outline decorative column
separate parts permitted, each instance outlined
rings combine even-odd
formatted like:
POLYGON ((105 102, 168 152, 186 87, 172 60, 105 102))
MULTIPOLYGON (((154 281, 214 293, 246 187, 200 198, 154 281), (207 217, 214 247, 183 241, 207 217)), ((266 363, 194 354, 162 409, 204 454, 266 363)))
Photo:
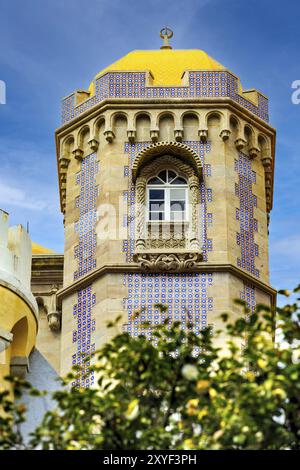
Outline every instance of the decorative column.
POLYGON ((70 163, 70 157, 65 155, 62 155, 59 159, 60 174, 61 184, 61 197, 63 214, 65 212, 66 202, 66 197, 67 177, 67 173, 68 167, 70 163))
POLYGON ((272 186, 272 158, 268 150, 265 150, 262 156, 262 163, 264 167, 265 177, 265 186, 266 200, 266 204, 267 212, 270 212, 271 208, 272 186))
POLYGON ((145 231, 146 225, 145 216, 146 206, 145 208, 146 192, 146 178, 141 176, 136 179, 136 238, 136 242, 135 246, 138 251, 145 249, 146 243, 146 235, 145 231))
POLYGON ((189 188, 191 200, 190 206, 191 208, 190 227, 189 231, 190 235, 189 245, 190 243, 190 249, 195 250, 200 250, 199 233, 199 180, 197 176, 191 176, 189 179, 189 188))

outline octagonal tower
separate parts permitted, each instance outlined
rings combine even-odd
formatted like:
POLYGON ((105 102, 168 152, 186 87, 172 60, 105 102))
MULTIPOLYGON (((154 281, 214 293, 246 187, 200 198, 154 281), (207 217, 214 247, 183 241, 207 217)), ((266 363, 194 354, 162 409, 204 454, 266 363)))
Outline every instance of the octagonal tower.
MULTIPOLYGON (((145 320, 155 325, 163 319, 155 307, 157 303, 167 304, 172 319, 181 321, 184 329, 187 322, 187 310, 192 315, 195 332, 208 325, 217 327, 221 313, 227 310, 234 318, 242 313, 232 299, 243 298, 252 311, 257 303, 275 304, 275 291, 269 286, 268 252, 268 221, 272 205, 275 140, 275 130, 269 125, 268 100, 263 94, 253 89, 244 91, 237 76, 200 50, 172 50, 166 34, 161 50, 133 51, 96 75, 87 91, 77 90, 62 101, 62 124, 56 133, 61 209, 64 214, 65 238, 64 286, 57 294, 62 307, 61 374, 67 372, 72 364, 82 364, 82 353, 88 356, 109 338, 106 322, 122 314, 122 328, 134 336, 143 332, 151 339, 151 326, 145 331, 140 323, 145 320), (134 319, 134 312, 141 309, 140 317, 134 319)), ((90 386, 94 378, 78 377, 78 385, 90 386)))

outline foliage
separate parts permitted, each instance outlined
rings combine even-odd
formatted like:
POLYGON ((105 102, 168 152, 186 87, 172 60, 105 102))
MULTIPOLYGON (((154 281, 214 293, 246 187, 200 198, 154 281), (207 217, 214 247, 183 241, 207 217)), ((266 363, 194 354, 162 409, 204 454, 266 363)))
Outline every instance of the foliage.
MULTIPOLYGON (((300 342, 299 307, 297 302, 276 309, 276 327, 279 331, 281 341, 274 344, 274 313, 266 306, 258 305, 254 314, 250 313, 245 303, 239 300, 243 313, 236 322, 230 323, 227 313, 222 316, 228 340, 227 347, 218 348, 215 341, 222 332, 205 329, 199 337, 193 333, 191 323, 185 331, 178 322, 171 324, 168 320, 153 330, 156 346, 143 336, 131 337, 125 332, 116 336, 97 353, 94 369, 97 385, 89 389, 70 389, 71 384, 82 371, 75 369, 63 380, 64 388, 53 395, 58 407, 48 412, 32 437, 31 446, 46 449, 275 449, 300 449, 300 387, 299 346, 300 342)), ((13 432, 12 421, 12 417, 0 423, 4 430, 1 437, 0 446, 11 446, 15 438, 17 446, 21 436, 13 432)), ((7 397, 2 397, 5 411, 11 415, 12 405, 7 409, 7 397)), ((166 316, 165 307, 160 306, 162 316, 166 316)), ((16 420, 24 418, 17 414, 16 420)))

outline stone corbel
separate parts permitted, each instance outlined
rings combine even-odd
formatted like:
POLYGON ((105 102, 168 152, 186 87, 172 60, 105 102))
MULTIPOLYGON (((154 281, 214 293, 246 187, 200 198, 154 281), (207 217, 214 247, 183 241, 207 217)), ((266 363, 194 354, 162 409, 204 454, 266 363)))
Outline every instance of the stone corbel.
POLYGON ((235 144, 236 148, 240 151, 245 147, 247 143, 245 139, 240 137, 235 140, 235 144))
POLYGON ((77 148, 73 150, 72 154, 74 155, 75 159, 79 161, 80 162, 82 161, 84 152, 83 151, 81 148, 77 148))
POLYGON ((61 325, 61 313, 59 312, 51 312, 47 314, 47 317, 48 325, 52 332, 53 331, 60 331, 61 325))
POLYGON ((61 185, 61 189, 62 187, 63 182, 64 183, 66 183, 67 179, 67 175, 66 171, 62 172, 60 174, 60 180, 62 184, 61 185))
POLYGON ((208 137, 208 129, 206 128, 204 129, 199 129, 198 131, 198 135, 200 139, 201 142, 205 143, 207 141, 208 137))
POLYGON ((137 253, 134 254, 134 261, 138 263, 142 269, 148 272, 184 272, 199 268, 200 268, 203 257, 200 252, 192 252, 160 253, 149 252, 137 253))
POLYGON ((57 309, 57 303, 56 294, 58 290, 58 286, 56 285, 52 285, 51 290, 51 294, 49 306, 49 312, 47 315, 47 319, 49 327, 52 331, 59 331, 61 326, 61 314, 57 309))
POLYGON ((94 137, 88 141, 89 146, 92 151, 95 152, 98 150, 99 145, 99 141, 94 137))
POLYGON ((269 156, 269 155, 266 155, 262 156, 262 163, 265 169, 265 170, 271 168, 272 164, 272 157, 269 156))
POLYGON ((181 128, 179 128, 174 130, 174 135, 175 141, 180 142, 182 142, 183 138, 183 129, 181 128))
POLYGON ((258 147, 254 147, 254 146, 249 149, 249 155, 251 159, 255 159, 259 154, 260 150, 258 147))
POLYGON ((127 130, 127 137, 129 142, 132 143, 135 141, 136 133, 137 132, 133 129, 129 130, 127 130))
POLYGON ((159 129, 151 129, 150 132, 150 137, 152 141, 153 142, 157 142, 159 137, 159 129))
POLYGON ((107 142, 112 143, 115 137, 115 136, 112 130, 110 129, 108 129, 104 131, 104 136, 107 142))
POLYGON ((230 136, 231 132, 231 130, 229 129, 223 129, 222 131, 221 129, 220 136, 221 138, 224 142, 228 140, 230 136))
POLYGON ((10 367, 10 375, 14 377, 17 377, 21 379, 24 379, 26 375, 29 371, 29 362, 27 357, 25 356, 13 356, 12 358, 11 356, 10 367))
POLYGON ((70 163, 70 158, 68 156, 64 155, 62 155, 59 159, 60 168, 63 169, 67 170, 68 167, 70 163))

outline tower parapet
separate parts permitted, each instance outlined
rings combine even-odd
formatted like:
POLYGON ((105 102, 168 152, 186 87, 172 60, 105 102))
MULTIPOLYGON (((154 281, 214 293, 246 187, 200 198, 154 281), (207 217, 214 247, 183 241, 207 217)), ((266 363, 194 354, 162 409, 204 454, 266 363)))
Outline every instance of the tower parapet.
MULTIPOLYGON (((226 70, 202 70, 184 71, 182 78, 182 86, 153 86, 152 72, 146 71, 124 72, 125 71, 107 72, 94 80, 91 88, 95 92, 78 90, 62 100, 62 124, 66 123, 81 115, 95 106, 107 100, 125 99, 134 100, 138 99, 155 100, 167 100, 175 98, 183 100, 200 100, 208 103, 214 99, 232 100, 264 121, 269 122, 268 100, 263 94, 256 90, 242 91, 238 77, 226 70)), ((166 50, 160 53, 166 54, 166 50)))

